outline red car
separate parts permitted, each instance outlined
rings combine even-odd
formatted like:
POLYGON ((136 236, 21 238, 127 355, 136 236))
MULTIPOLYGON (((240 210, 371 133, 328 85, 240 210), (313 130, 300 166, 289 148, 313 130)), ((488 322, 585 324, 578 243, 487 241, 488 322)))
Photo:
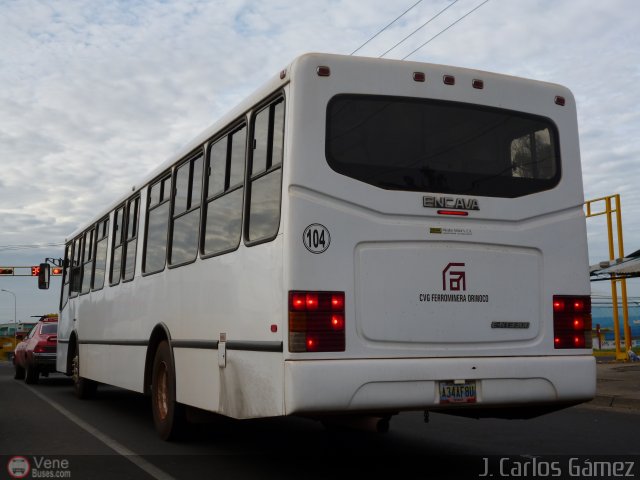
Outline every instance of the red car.
POLYGON ((14 379, 24 379, 27 384, 34 384, 38 382, 39 375, 47 376, 56 370, 56 358, 57 336, 58 319, 57 315, 44 315, 40 320, 33 328, 25 339, 16 346, 13 362, 15 369, 14 379))

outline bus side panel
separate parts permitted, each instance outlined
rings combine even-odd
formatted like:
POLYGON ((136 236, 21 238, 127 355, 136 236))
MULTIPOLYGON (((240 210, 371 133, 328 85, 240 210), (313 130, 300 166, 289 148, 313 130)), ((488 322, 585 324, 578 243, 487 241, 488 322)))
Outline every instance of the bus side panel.
POLYGON ((56 350, 56 369, 58 372, 66 374, 67 372, 67 360, 69 344, 65 342, 58 342, 56 350))
POLYGON ((58 329, 58 344, 56 352, 56 370, 62 373, 67 373, 67 361, 68 351, 70 344, 68 343, 74 328, 74 324, 73 320, 75 311, 75 304, 68 300, 67 303, 61 311, 59 316, 58 329))
POLYGON ((79 347, 80 353, 80 375, 104 383, 141 393, 143 392, 143 385, 146 351, 146 346, 112 345, 89 345, 80 343, 79 347), (128 372, 124 376, 122 372, 128 372), (105 361, 108 357, 109 361, 105 361))
POLYGON ((219 385, 218 351, 211 349, 196 349, 174 348, 173 352, 176 371, 176 393, 178 402, 211 411, 219 411, 219 400, 218 395, 220 390, 219 385))
POLYGON ((219 342, 218 348, 174 348, 178 402, 237 418, 248 418, 283 415, 283 359, 280 350, 285 329, 282 301, 282 259, 283 235, 278 235, 273 241, 250 247, 241 245, 237 251, 216 257, 197 261, 193 264, 170 270, 158 276, 158 287, 163 281, 168 284, 162 296, 153 287, 148 293, 154 296, 155 321, 163 321, 169 329, 172 342, 198 341, 219 342), (224 339, 225 358, 221 355, 224 339), (254 351, 266 348, 274 351, 254 351))
POLYGON ((226 350, 226 366, 219 367, 220 350, 174 348, 174 359, 177 373, 176 380, 177 400, 181 403, 235 418, 253 418, 284 415, 284 405, 282 355, 277 352, 261 352, 226 350))
POLYGON ((283 415, 284 406, 282 357, 281 353, 241 351, 227 350, 226 367, 220 370, 220 396, 219 413, 236 418, 253 418, 283 415))

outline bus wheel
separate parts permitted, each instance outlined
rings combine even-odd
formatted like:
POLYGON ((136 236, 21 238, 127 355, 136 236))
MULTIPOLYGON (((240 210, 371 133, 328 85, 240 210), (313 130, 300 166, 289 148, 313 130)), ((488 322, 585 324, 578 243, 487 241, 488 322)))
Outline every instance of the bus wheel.
POLYGON ((173 440, 179 437, 184 428, 185 421, 185 411, 184 406, 177 403, 175 391, 175 370, 173 365, 171 351, 167 341, 162 341, 158 346, 154 359, 152 374, 152 409, 155 427, 160 437, 164 440, 173 440))
POLYGON ((75 396, 81 399, 87 399, 93 397, 97 389, 97 384, 95 381, 81 377, 79 373, 79 355, 77 352, 72 361, 72 374, 75 396))
POLYGON ((21 366, 17 364, 15 364, 15 368, 14 379, 21 380, 25 378, 25 369, 21 366))
POLYGON ((26 370, 25 381, 28 384, 36 384, 38 383, 39 373, 36 367, 27 364, 26 370))

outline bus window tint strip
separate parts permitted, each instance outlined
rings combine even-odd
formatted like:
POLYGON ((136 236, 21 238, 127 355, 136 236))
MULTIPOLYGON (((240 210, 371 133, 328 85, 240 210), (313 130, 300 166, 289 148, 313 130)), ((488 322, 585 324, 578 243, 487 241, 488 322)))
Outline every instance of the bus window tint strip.
POLYGON ((66 304, 68 300, 69 294, 69 289, 70 267, 69 267, 71 256, 71 252, 72 244, 68 243, 65 247, 64 263, 62 284, 60 300, 60 310, 62 310, 66 304))
POLYGON ((113 285, 118 284, 120 280, 122 264, 122 247, 124 224, 124 207, 121 207, 116 210, 114 216, 113 239, 110 274, 110 284, 113 285))
POLYGON ((127 207, 128 214, 127 229, 127 236, 125 246, 125 254, 123 268, 123 280, 129 280, 133 279, 135 272, 135 265, 137 246, 137 235, 140 197, 136 197, 128 202, 127 207))
POLYGON ((231 135, 230 169, 228 187, 232 188, 243 183, 244 181, 245 158, 246 142, 246 127, 242 127, 231 135))
POLYGON ((329 165, 337 172, 383 189, 515 198, 553 188, 560 180, 560 166, 557 131, 552 121, 546 118, 518 112, 461 103, 410 98, 361 95, 338 95, 329 102, 327 117, 326 155, 329 165))
POLYGON ((142 268, 144 273, 155 273, 163 270, 165 266, 170 207, 171 177, 168 176, 155 184, 151 188, 152 193, 156 187, 161 192, 158 196, 159 204, 149 204, 147 215, 147 220, 145 240, 145 254, 142 268))
POLYGON ((80 290, 81 272, 80 268, 81 260, 82 237, 79 237, 74 240, 70 272, 69 294, 69 298, 73 298, 77 296, 80 290))
POLYGON ((269 135, 269 115, 270 109, 266 108, 257 114, 254 121, 253 155, 252 162, 252 175, 259 174, 267 170, 269 135))
POLYGON ((83 251, 83 261, 81 290, 81 294, 89 293, 91 286, 93 263, 94 234, 95 230, 93 229, 84 234, 83 244, 84 242, 83 251))
POLYGON ((106 269, 108 238, 108 234, 109 220, 107 219, 99 223, 97 238, 95 257, 95 259, 93 290, 98 290, 103 288, 104 284, 106 269))
POLYGON ((223 192, 225 188, 225 175, 227 159, 227 148, 228 140, 226 136, 219 140, 211 147, 209 157, 209 172, 207 198, 211 198, 223 192))

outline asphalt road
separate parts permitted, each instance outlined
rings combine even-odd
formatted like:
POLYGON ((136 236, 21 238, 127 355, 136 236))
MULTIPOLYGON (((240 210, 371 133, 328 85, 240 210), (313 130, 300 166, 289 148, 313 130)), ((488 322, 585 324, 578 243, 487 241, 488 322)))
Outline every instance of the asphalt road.
POLYGON ((499 461, 505 457, 511 475, 528 462, 530 471, 540 469, 540 463, 557 458, 562 472, 567 473, 569 457, 615 455, 617 460, 634 462, 635 478, 640 478, 640 412, 581 406, 529 420, 474 420, 432 413, 429 424, 424 424, 422 412, 404 413, 392 418, 390 433, 382 434, 360 430, 327 430, 318 422, 301 418, 285 418, 239 421, 216 417, 205 423, 193 425, 187 438, 179 443, 164 443, 155 435, 148 398, 112 387, 100 386, 95 399, 84 401, 75 398, 68 378, 58 375, 42 379, 38 385, 30 386, 13 379, 13 368, 7 363, 0 363, 0 478, 7 474, 4 466, 16 455, 27 457, 33 469, 47 460, 68 463, 69 478, 116 478, 120 479, 157 478, 331 478, 369 471, 398 473, 403 470, 420 473, 418 478, 427 478, 429 473, 441 472, 436 478, 450 478, 463 474, 468 478, 476 478, 484 472, 484 457, 492 457, 490 465, 497 478, 503 476, 499 461), (532 465, 532 458, 541 455, 537 465, 532 465), (345 466, 338 466, 339 459, 348 459, 345 466))

